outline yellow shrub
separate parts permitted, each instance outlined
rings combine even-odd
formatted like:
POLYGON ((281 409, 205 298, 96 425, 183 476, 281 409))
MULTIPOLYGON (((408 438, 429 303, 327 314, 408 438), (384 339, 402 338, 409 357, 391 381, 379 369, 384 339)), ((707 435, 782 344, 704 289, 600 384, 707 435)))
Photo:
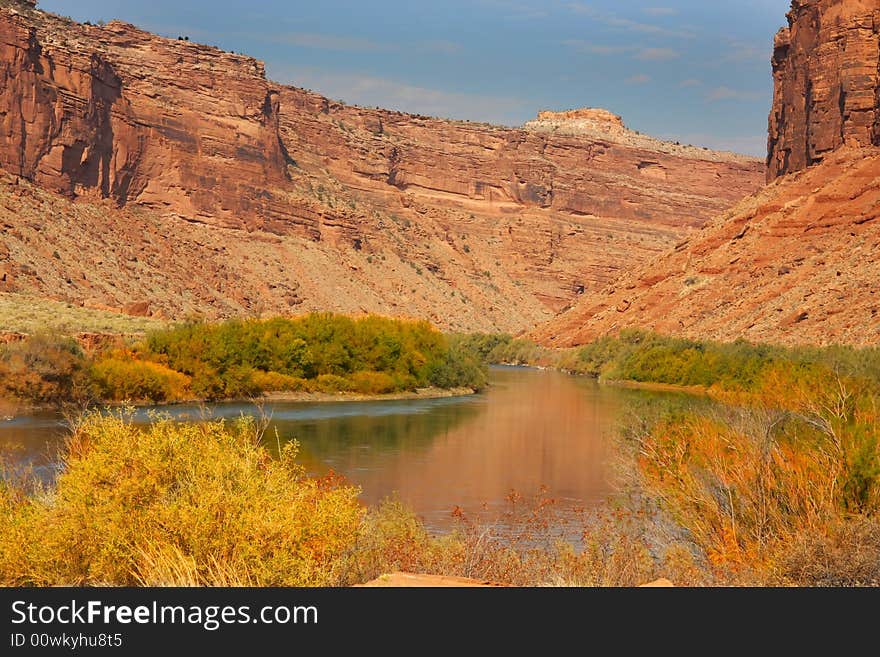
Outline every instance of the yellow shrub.
POLYGON ((321 374, 314 380, 310 382, 312 390, 318 392, 330 393, 347 392, 352 390, 353 386, 350 380, 341 376, 330 374, 321 374))
POLYGON ((387 374, 382 372, 365 371, 353 373, 350 377, 351 384, 355 391, 365 394, 382 394, 394 392, 396 388, 395 380, 387 374))
POLYGON ((282 374, 272 371, 268 372, 257 370, 252 373, 252 380, 255 386, 262 391, 267 392, 276 392, 283 391, 288 392, 307 391, 309 386, 305 379, 282 374))
POLYGON ((109 401, 146 401, 159 402, 183 400, 191 396, 190 388, 191 378, 183 374, 175 371, 161 364, 150 361, 138 360, 123 353, 117 353, 96 362, 92 368, 92 378, 102 399, 109 401))
POLYGON ((14 501, 7 492, 0 499, 0 584, 208 585, 233 583, 283 586, 322 585, 334 582, 340 561, 355 539, 362 514, 357 489, 336 481, 307 478, 295 460, 295 446, 290 446, 276 459, 260 446, 254 421, 244 419, 230 426, 221 421, 201 424, 180 424, 161 418, 148 428, 138 428, 123 416, 101 417, 96 414, 88 416, 69 441, 61 475, 51 498, 36 496, 14 501))

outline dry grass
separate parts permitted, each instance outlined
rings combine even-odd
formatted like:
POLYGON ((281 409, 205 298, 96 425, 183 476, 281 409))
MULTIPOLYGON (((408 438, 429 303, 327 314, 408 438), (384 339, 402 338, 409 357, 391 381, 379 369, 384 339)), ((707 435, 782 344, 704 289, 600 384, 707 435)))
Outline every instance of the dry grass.
POLYGON ((735 582, 814 584, 825 582, 854 585, 876 581, 880 560, 880 534, 876 526, 880 502, 880 419, 876 397, 862 388, 859 381, 830 374, 819 379, 791 376, 777 379, 760 406, 691 412, 664 420, 637 436, 639 468, 645 490, 662 505, 705 553, 720 578, 735 582))
POLYGON ((0 294, 0 332, 10 332, 30 334, 39 333, 48 333, 68 335, 80 333, 134 334, 140 334, 167 326, 167 322, 159 320, 76 306, 71 304, 18 294, 0 294))

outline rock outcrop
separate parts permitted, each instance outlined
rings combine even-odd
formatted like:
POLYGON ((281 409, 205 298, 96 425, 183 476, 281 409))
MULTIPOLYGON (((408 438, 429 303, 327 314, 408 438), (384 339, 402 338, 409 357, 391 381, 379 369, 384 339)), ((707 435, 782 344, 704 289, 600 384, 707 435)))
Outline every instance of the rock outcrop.
POLYGON ((5 180, 4 243, 0 243, 0 288, 14 292, 53 295, 64 300, 174 316, 197 310, 209 316, 262 312, 298 312, 314 308, 416 315, 450 328, 521 330, 533 325, 684 237, 710 217, 757 188, 765 172, 757 160, 635 137, 613 115, 592 109, 542 118, 520 130, 343 105, 311 92, 267 81, 260 61, 187 41, 164 39, 119 22, 86 26, 41 11, 19 0, 0 0, 0 167, 13 177, 5 180), (167 273, 170 296, 164 301, 152 278, 120 275, 114 285, 101 254, 152 253, 156 264, 172 249, 180 259, 167 273), (16 177, 77 202, 68 207, 15 184, 16 177), (40 209, 91 224, 27 217, 40 209), (250 268, 242 271, 228 257, 243 252, 250 268), (62 259, 40 256, 50 240, 62 259), (212 261, 217 271, 198 271, 212 261))
POLYGON ((795 0, 788 16, 789 26, 780 30, 775 39, 772 64, 775 87, 774 99, 769 121, 768 180, 802 169, 822 161, 827 155, 842 146, 858 148, 880 144, 880 7, 875 0, 795 0))
POLYGON ((844 149, 826 156, 823 163, 802 172, 779 179, 640 270, 539 328, 532 337, 551 346, 572 346, 630 327, 695 338, 731 341, 741 337, 759 343, 880 345, 880 148, 856 150, 844 149))
POLYGON ((83 25, 6 1, 0 9, 0 167, 68 197, 111 198, 120 207, 132 202, 207 223, 239 225, 243 219, 265 222, 284 218, 289 210, 273 190, 286 181, 286 156, 278 134, 278 94, 266 80, 261 62, 183 41, 173 43, 116 21, 103 26, 83 25))
POLYGON ((878 84, 880 9, 876 0, 793 0, 788 27, 777 33, 773 58, 775 94, 770 120, 768 175, 773 182, 652 261, 533 332, 534 338, 548 345, 573 346, 628 328, 651 329, 661 333, 729 341, 741 338, 767 343, 880 345, 880 150, 877 146, 880 109, 878 84))

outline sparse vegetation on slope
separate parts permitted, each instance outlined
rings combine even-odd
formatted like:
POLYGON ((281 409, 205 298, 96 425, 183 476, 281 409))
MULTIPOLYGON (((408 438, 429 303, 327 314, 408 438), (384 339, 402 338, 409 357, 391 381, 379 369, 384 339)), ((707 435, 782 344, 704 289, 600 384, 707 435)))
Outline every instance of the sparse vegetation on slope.
POLYGON ((34 296, 0 293, 0 331, 25 334, 46 333, 69 335, 80 333, 101 333, 135 335, 162 328, 168 323, 152 318, 131 316, 126 314, 79 306, 63 302, 50 300, 34 296))

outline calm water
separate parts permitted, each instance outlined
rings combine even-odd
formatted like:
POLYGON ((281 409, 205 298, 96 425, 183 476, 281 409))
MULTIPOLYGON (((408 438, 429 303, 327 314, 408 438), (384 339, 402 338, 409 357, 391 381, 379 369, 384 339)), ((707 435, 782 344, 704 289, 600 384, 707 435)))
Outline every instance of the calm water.
MULTIPOLYGON (((268 434, 274 442, 274 427, 283 440, 297 439, 301 444, 300 459, 310 472, 320 475, 332 469, 362 487, 364 501, 372 504, 394 494, 417 511, 432 529, 442 530, 452 523, 451 510, 457 506, 474 515, 499 516, 512 489, 528 497, 544 486, 563 508, 588 507, 603 499, 609 490, 607 474, 608 438, 622 410, 632 403, 650 397, 651 393, 601 386, 593 381, 553 372, 514 368, 492 368, 490 389, 482 395, 432 400, 321 403, 275 403, 266 408, 273 418, 268 434)), ((0 447, 20 463, 32 463, 45 478, 52 477, 52 454, 65 430, 62 419, 50 413, 0 420, 0 447)), ((253 405, 230 403, 209 406, 214 417, 231 417, 254 412, 253 405)), ((204 415, 198 407, 178 405, 160 408, 180 419, 197 420, 204 415)), ((148 422, 146 409, 138 413, 138 421, 148 422)))

